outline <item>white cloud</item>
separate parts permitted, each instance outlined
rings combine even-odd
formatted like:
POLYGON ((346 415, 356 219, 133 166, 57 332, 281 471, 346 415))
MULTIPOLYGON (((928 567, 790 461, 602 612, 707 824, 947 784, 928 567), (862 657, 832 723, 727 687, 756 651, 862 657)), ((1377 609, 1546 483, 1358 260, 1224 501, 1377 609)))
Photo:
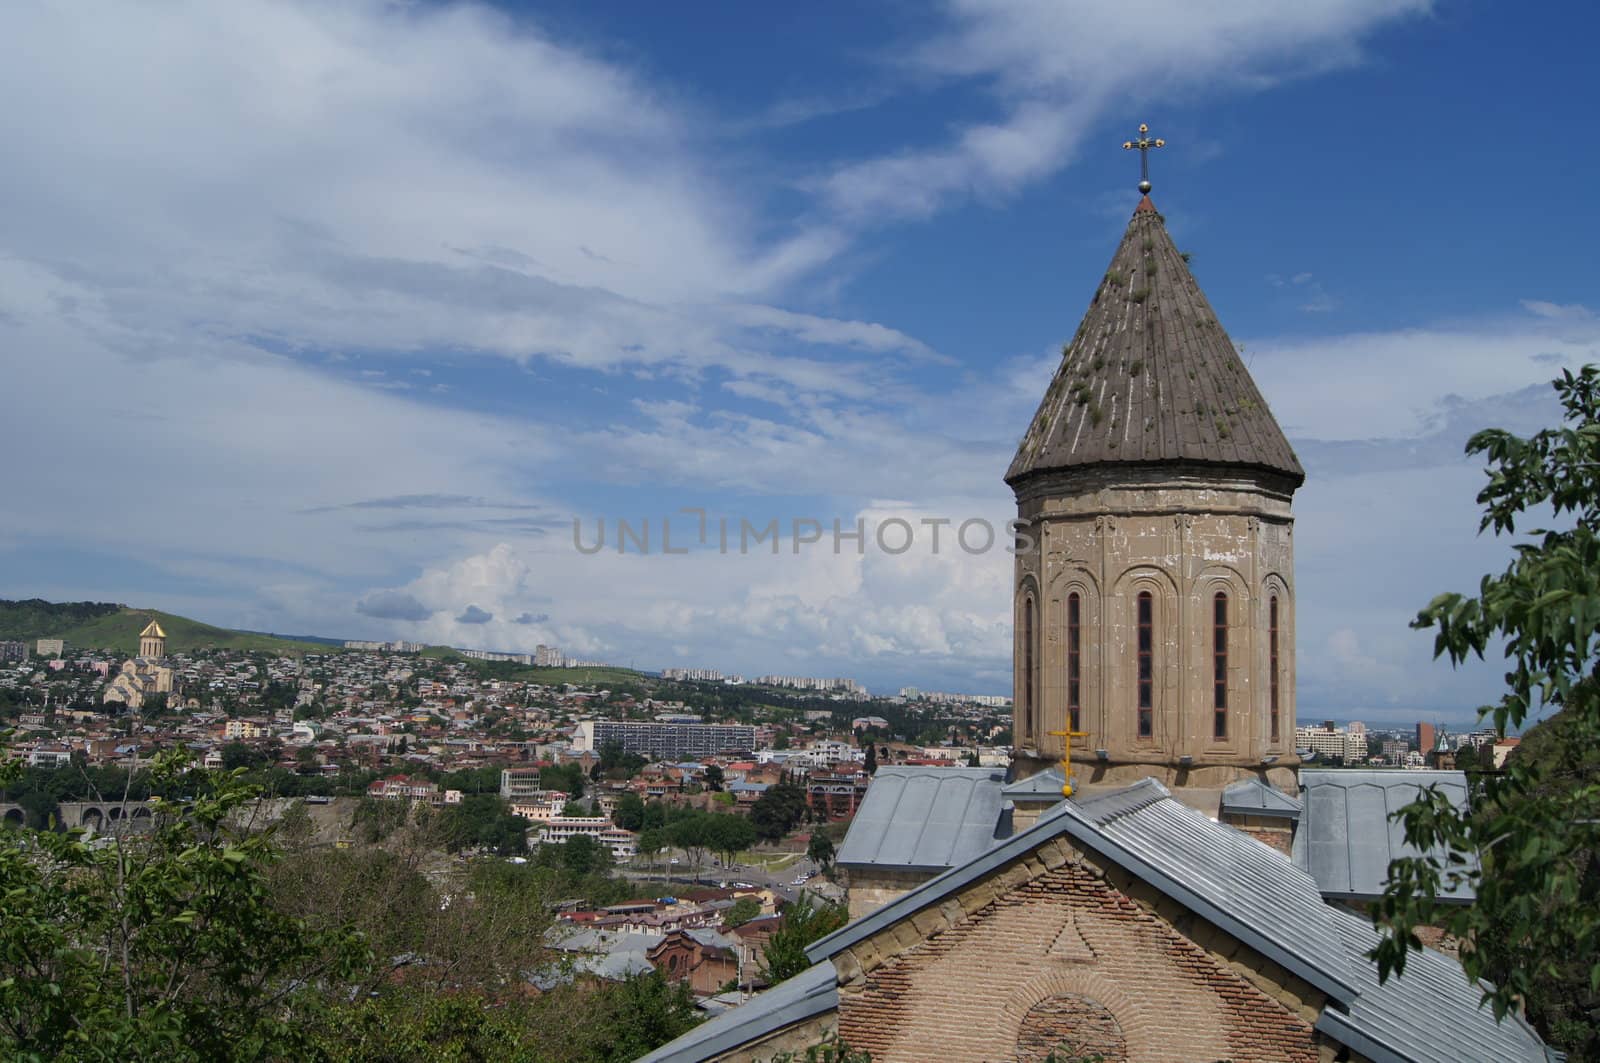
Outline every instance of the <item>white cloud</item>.
POLYGON ((1452 402, 1506 394, 1552 378, 1559 367, 1600 360, 1600 322, 1579 317, 1551 319, 1547 316, 1489 318, 1385 332, 1359 333, 1304 339, 1253 339, 1246 343, 1245 360, 1281 425, 1291 436, 1324 440, 1349 440, 1417 436, 1431 429, 1452 402))
POLYGON ((1082 136, 1114 106, 1178 97, 1189 103, 1196 93, 1259 88, 1283 79, 1318 73, 1358 61, 1362 38, 1382 25, 1429 11, 1430 0, 1306 0, 1290 4, 1267 0, 1204 5, 1176 0, 1142 0, 1112 4, 1083 0, 951 0, 943 5, 946 27, 911 53, 910 67, 939 81, 970 79, 988 90, 999 118, 956 127, 945 144, 914 150, 901 150, 840 167, 820 184, 838 210, 855 217, 926 216, 956 197, 1005 195, 1066 165, 1082 136))
POLYGON ((382 572, 416 563, 425 543, 367 535, 361 550, 350 549, 359 527, 373 520, 372 509, 336 508, 354 500, 435 494, 436 513, 455 512, 462 497, 498 497, 512 464, 550 453, 537 426, 452 409, 432 408, 358 384, 338 382, 284 358, 217 341, 193 342, 184 352, 116 349, 129 335, 104 308, 104 296, 12 260, 0 260, 0 350, 36 353, 25 372, 9 373, 0 395, 0 450, 41 456, 10 469, 7 486, 29 504, 0 507, 0 538, 50 542, 101 551, 124 551, 147 562, 181 558, 192 575, 223 579, 230 566, 238 583, 250 585, 250 567, 266 565, 332 573, 382 572), (204 559, 224 567, 202 573, 204 559))
POLYGON ((1593 318, 1594 314, 1589 308, 1581 304, 1560 304, 1543 300, 1524 299, 1519 302, 1529 312, 1544 318, 1563 320, 1587 320, 1593 318))
POLYGON ((825 393, 853 383, 853 373, 823 374, 769 354, 762 339, 775 327, 803 342, 915 354, 926 348, 892 330, 752 306, 743 325, 739 303, 768 297, 840 251, 846 236, 824 225, 781 232, 760 215, 760 191, 724 179, 703 153, 699 116, 626 67, 556 40, 529 18, 515 19, 475 4, 407 5, 376 1, 242 0, 226 4, 120 5, 85 19, 45 4, 0 6, 0 93, 13 102, 0 116, 12 163, 0 171, 0 198, 18 205, 0 236, 0 254, 85 290, 114 331, 109 347, 184 356, 197 341, 253 343, 288 351, 426 352, 438 348, 609 369, 627 366, 711 367, 825 393))

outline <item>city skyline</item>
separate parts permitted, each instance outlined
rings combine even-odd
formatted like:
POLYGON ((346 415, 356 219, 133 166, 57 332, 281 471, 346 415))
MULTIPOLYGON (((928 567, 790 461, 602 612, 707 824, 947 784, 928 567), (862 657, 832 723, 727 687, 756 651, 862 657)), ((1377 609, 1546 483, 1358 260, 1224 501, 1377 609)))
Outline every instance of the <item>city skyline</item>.
POLYGON ((23 6, 0 13, 3 84, 28 105, 0 117, 13 151, 0 227, 0 343, 33 356, 0 393, 0 439, 12 454, 49 454, 15 468, 19 502, 0 516, 0 595, 133 601, 235 627, 530 653, 542 642, 584 659, 859 679, 872 689, 1010 690, 1010 557, 1002 551, 789 550, 792 522, 1007 521, 1006 464, 1136 201, 1137 158, 1120 147, 1143 120, 1168 143, 1151 158, 1154 198, 1309 473, 1296 505, 1300 719, 1464 720, 1501 685, 1495 659, 1453 672, 1406 623, 1434 595, 1504 566, 1510 545, 1475 535, 1478 470, 1459 455, 1470 432, 1497 423, 1525 433, 1554 419, 1547 379, 1600 350, 1593 265, 1543 214, 1582 228, 1594 209, 1561 187, 1594 159, 1568 91, 1596 14, 1574 5, 1557 36, 1538 20, 1456 4, 1326 2, 1279 10, 1086 13, 1069 5, 787 12, 690 13, 574 5, 275 5, 108 14, 90 24, 23 6), (701 519, 783 525, 783 550, 724 555, 688 535, 684 555, 577 551, 574 520, 673 521, 674 544, 701 519))

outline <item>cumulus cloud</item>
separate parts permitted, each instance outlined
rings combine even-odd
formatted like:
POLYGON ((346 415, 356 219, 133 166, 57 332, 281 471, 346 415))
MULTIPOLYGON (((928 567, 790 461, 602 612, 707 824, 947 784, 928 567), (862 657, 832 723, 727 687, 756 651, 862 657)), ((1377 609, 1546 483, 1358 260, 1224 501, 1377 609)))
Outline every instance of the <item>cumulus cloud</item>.
POLYGON ((383 620, 416 621, 426 620, 433 612, 413 595, 400 591, 388 590, 375 592, 358 601, 355 607, 357 612, 369 617, 383 620))
POLYGON ((1113 107, 1124 107, 1131 94, 1143 99, 1180 97, 1187 103, 1198 93, 1259 89, 1285 79, 1323 72, 1359 61, 1361 40, 1378 27, 1429 11, 1430 0, 1307 0, 1289 5, 1263 0, 1224 4, 1195 4, 1174 0, 1113 4, 1082 0, 946 0, 941 28, 911 52, 906 65, 937 83, 968 82, 986 88, 997 117, 956 127, 944 144, 896 151, 842 166, 821 180, 821 189, 838 210, 852 216, 922 216, 959 197, 1007 195, 1068 163, 1083 135, 1113 107))
MULTIPOLYGON (((823 169, 797 222, 766 209, 760 164, 731 176, 705 154, 704 117, 672 104, 683 96, 615 58, 561 40, 536 22, 468 4, 180 2, 105 9, 89 20, 46 5, 0 5, 0 91, 29 105, 0 109, 0 134, 11 147, 0 193, 14 209, 0 238, 0 350, 33 352, 0 391, 0 453, 31 454, 47 438, 50 460, 12 463, 6 484, 28 504, 0 507, 0 550, 138 557, 116 586, 63 586, 59 595, 148 602, 255 629, 377 634, 524 652, 540 642, 624 662, 827 672, 999 693, 1010 688, 1010 559, 1002 553, 628 556, 577 556, 564 529, 575 509, 739 504, 754 519, 1007 518, 1012 498, 999 477, 1056 364, 1054 351, 1015 351, 966 374, 926 341, 892 325, 785 304, 871 224, 1017 191, 1063 167, 1111 100, 1250 88, 1355 60, 1367 33, 1428 6, 1355 0, 1230 5, 950 2, 935 35, 902 52, 914 77, 977 88, 991 111, 936 139, 823 169), (462 397, 457 377, 484 370, 563 373, 575 392, 607 389, 609 405, 574 428, 508 412, 502 395, 462 397), (562 498, 557 470, 581 470, 586 484, 562 498), (107 475, 136 460, 140 475, 107 475)), ((1314 475, 1298 500, 1302 705, 1314 711, 1469 703, 1483 675, 1428 668, 1428 641, 1404 624, 1430 594, 1494 566, 1504 546, 1474 537, 1477 472, 1459 457, 1466 432, 1490 422, 1533 426, 1549 415, 1537 382, 1600 351, 1600 327, 1585 306, 1529 298, 1514 316, 1326 338, 1247 338, 1251 369, 1314 475)), ((1289 274, 1284 291, 1314 309, 1316 277, 1289 274)))

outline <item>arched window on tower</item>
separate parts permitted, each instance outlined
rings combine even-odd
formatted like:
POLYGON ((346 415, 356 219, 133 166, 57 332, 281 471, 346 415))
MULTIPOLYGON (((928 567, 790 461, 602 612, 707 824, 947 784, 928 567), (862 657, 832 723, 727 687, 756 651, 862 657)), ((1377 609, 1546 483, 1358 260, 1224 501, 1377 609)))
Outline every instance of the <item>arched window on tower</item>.
POLYGON ((1069 714, 1069 730, 1080 731, 1081 707, 1081 599, 1079 593, 1071 592, 1067 600, 1067 695, 1069 714))
POLYGON ((1149 738, 1153 736, 1153 657, 1154 635, 1153 596, 1149 591, 1142 591, 1137 597, 1137 637, 1138 641, 1137 662, 1137 725, 1139 738, 1149 738))
POLYGON ((1213 644, 1214 672, 1214 739, 1220 740, 1228 738, 1228 598, 1226 593, 1220 592, 1214 596, 1214 621, 1213 644))
POLYGON ((1277 595, 1272 595, 1269 605, 1269 667, 1270 733, 1271 741, 1275 743, 1280 740, 1280 676, 1279 653, 1279 604, 1277 595))
POLYGON ((1030 595, 1025 599, 1024 608, 1022 665, 1023 677, 1023 716, 1028 737, 1037 741, 1036 725, 1035 632, 1035 618, 1036 608, 1034 598, 1030 595))

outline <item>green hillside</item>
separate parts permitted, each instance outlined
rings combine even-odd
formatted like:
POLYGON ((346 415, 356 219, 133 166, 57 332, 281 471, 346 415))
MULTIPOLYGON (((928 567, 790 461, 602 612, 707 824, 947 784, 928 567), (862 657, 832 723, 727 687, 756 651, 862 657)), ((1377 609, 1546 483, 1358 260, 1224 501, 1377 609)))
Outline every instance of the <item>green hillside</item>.
POLYGON ((0 599, 0 639, 63 638, 70 648, 111 650, 131 655, 137 652, 140 631, 154 618, 166 632, 168 652, 181 652, 202 648, 219 648, 278 653, 329 652, 327 645, 230 630, 156 610, 137 609, 110 603, 52 603, 37 599, 14 601, 0 599))
POLYGON ((420 652, 422 657, 459 661, 470 665, 485 678, 541 683, 552 685, 567 683, 583 685, 630 684, 654 678, 636 670, 613 666, 567 668, 563 667, 531 667, 503 661, 483 661, 466 657, 454 648, 442 646, 430 646, 420 652))

